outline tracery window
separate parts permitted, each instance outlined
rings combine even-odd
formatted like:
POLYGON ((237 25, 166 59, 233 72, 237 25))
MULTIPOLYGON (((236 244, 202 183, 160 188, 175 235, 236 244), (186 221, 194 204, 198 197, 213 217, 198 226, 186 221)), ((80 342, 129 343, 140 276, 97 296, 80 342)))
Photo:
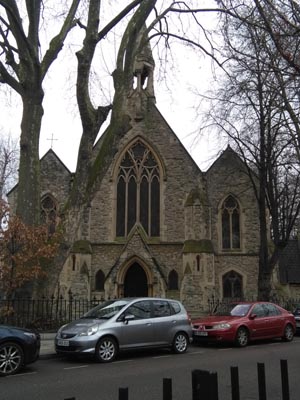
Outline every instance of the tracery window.
POLYGON ((238 203, 236 199, 230 194, 224 201, 222 205, 221 211, 222 231, 222 246, 223 250, 229 250, 240 249, 240 208, 238 203))
POLYGON ((223 297, 226 298, 237 298, 241 299, 243 297, 242 282, 242 276, 236 272, 232 270, 231 270, 223 276, 223 297))
POLYGON ((55 232, 57 223, 57 213, 58 215, 57 209, 57 205, 53 198, 51 196, 47 195, 42 199, 41 204, 41 222, 49 226, 48 227, 49 233, 52 234, 55 232))
POLYGON ((126 237, 130 232, 135 223, 140 223, 149 236, 159 236, 160 228, 160 176, 159 167, 155 158, 149 148, 144 145, 141 141, 137 141, 132 147, 127 150, 120 164, 117 179, 117 206, 116 229, 116 235, 126 237))

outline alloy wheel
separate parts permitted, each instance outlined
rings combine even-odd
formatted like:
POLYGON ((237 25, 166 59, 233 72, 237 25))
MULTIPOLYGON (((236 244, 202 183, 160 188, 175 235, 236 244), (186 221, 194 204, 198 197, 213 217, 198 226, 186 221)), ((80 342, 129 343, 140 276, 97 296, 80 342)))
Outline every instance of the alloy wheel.
POLYGON ((12 343, 5 343, 0 346, 0 376, 6 376, 14 374, 20 369, 23 364, 24 357, 22 349, 18 344, 12 343))

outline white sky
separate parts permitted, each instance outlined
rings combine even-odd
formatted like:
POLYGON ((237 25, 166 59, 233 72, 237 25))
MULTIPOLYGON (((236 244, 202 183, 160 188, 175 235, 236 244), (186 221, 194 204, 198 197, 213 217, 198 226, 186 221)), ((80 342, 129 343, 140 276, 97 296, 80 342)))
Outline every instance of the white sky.
MULTIPOLYGON (((209 137, 201 138, 197 134, 200 123, 194 106, 197 100, 191 92, 191 88, 197 87, 197 90, 202 92, 211 87, 212 73, 210 58, 204 58, 201 53, 178 45, 173 52, 174 64, 170 62, 165 81, 154 82, 156 98, 156 105, 168 123, 201 169, 205 171, 215 158, 222 147, 210 132, 209 137)), ((76 104, 75 85, 76 58, 74 54, 69 60, 60 62, 60 59, 56 60, 51 68, 50 73, 44 84, 45 92, 44 107, 45 113, 43 118, 40 145, 40 156, 42 157, 51 147, 65 164, 72 172, 75 170, 79 143, 81 134, 81 125, 76 104)), ((5 109, 5 118, 0 121, 5 133, 10 133, 15 137, 19 137, 21 114, 19 106, 3 107, 2 116, 5 109)), ((105 105, 103 98, 111 101, 112 93, 109 89, 103 94, 97 85, 97 78, 93 84, 93 91, 101 94, 95 99, 105 105)), ((108 87, 112 87, 112 79, 109 74, 113 71, 113 67, 108 67, 108 71, 104 74, 108 87)), ((73 52, 79 49, 80 41, 74 46, 75 40, 71 38, 69 46, 73 52)), ((102 48, 102 52, 98 53, 98 58, 107 52, 102 48)), ((159 66, 155 66, 157 75, 159 66)))

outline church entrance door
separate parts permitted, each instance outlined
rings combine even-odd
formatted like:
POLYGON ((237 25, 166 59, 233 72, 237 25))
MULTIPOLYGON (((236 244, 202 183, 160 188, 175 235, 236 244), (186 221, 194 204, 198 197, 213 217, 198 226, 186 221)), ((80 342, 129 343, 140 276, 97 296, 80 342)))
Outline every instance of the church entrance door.
POLYGON ((148 297, 148 286, 147 277, 145 272, 143 268, 135 261, 128 269, 125 276, 124 283, 124 297, 148 297))

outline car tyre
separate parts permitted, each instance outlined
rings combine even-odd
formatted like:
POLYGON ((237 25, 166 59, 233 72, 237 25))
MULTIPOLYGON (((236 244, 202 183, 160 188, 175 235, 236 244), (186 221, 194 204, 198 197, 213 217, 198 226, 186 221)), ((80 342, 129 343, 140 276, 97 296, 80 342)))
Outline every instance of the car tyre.
POLYGON ((291 324, 287 324, 284 330, 284 334, 282 338, 284 341, 289 342, 293 340, 294 336, 294 332, 293 328, 291 324))
POLYGON ((237 331, 236 335, 235 342, 238 347, 244 347, 248 345, 249 341, 249 334, 248 330, 244 327, 240 327, 237 331))
POLYGON ((105 337, 101 339, 100 340, 96 347, 96 353, 95 353, 97 361, 104 363, 112 362, 116 357, 118 350, 117 342, 113 338, 109 337, 105 337))
POLYGON ((188 347, 188 339, 186 334, 182 332, 178 332, 175 336, 173 340, 172 348, 173 352, 177 354, 181 354, 186 352, 188 347))
POLYGON ((7 342, 0 345, 0 376, 7 376, 12 375, 16 373, 20 370, 24 363, 24 354, 23 350, 20 345, 12 342, 7 342))

